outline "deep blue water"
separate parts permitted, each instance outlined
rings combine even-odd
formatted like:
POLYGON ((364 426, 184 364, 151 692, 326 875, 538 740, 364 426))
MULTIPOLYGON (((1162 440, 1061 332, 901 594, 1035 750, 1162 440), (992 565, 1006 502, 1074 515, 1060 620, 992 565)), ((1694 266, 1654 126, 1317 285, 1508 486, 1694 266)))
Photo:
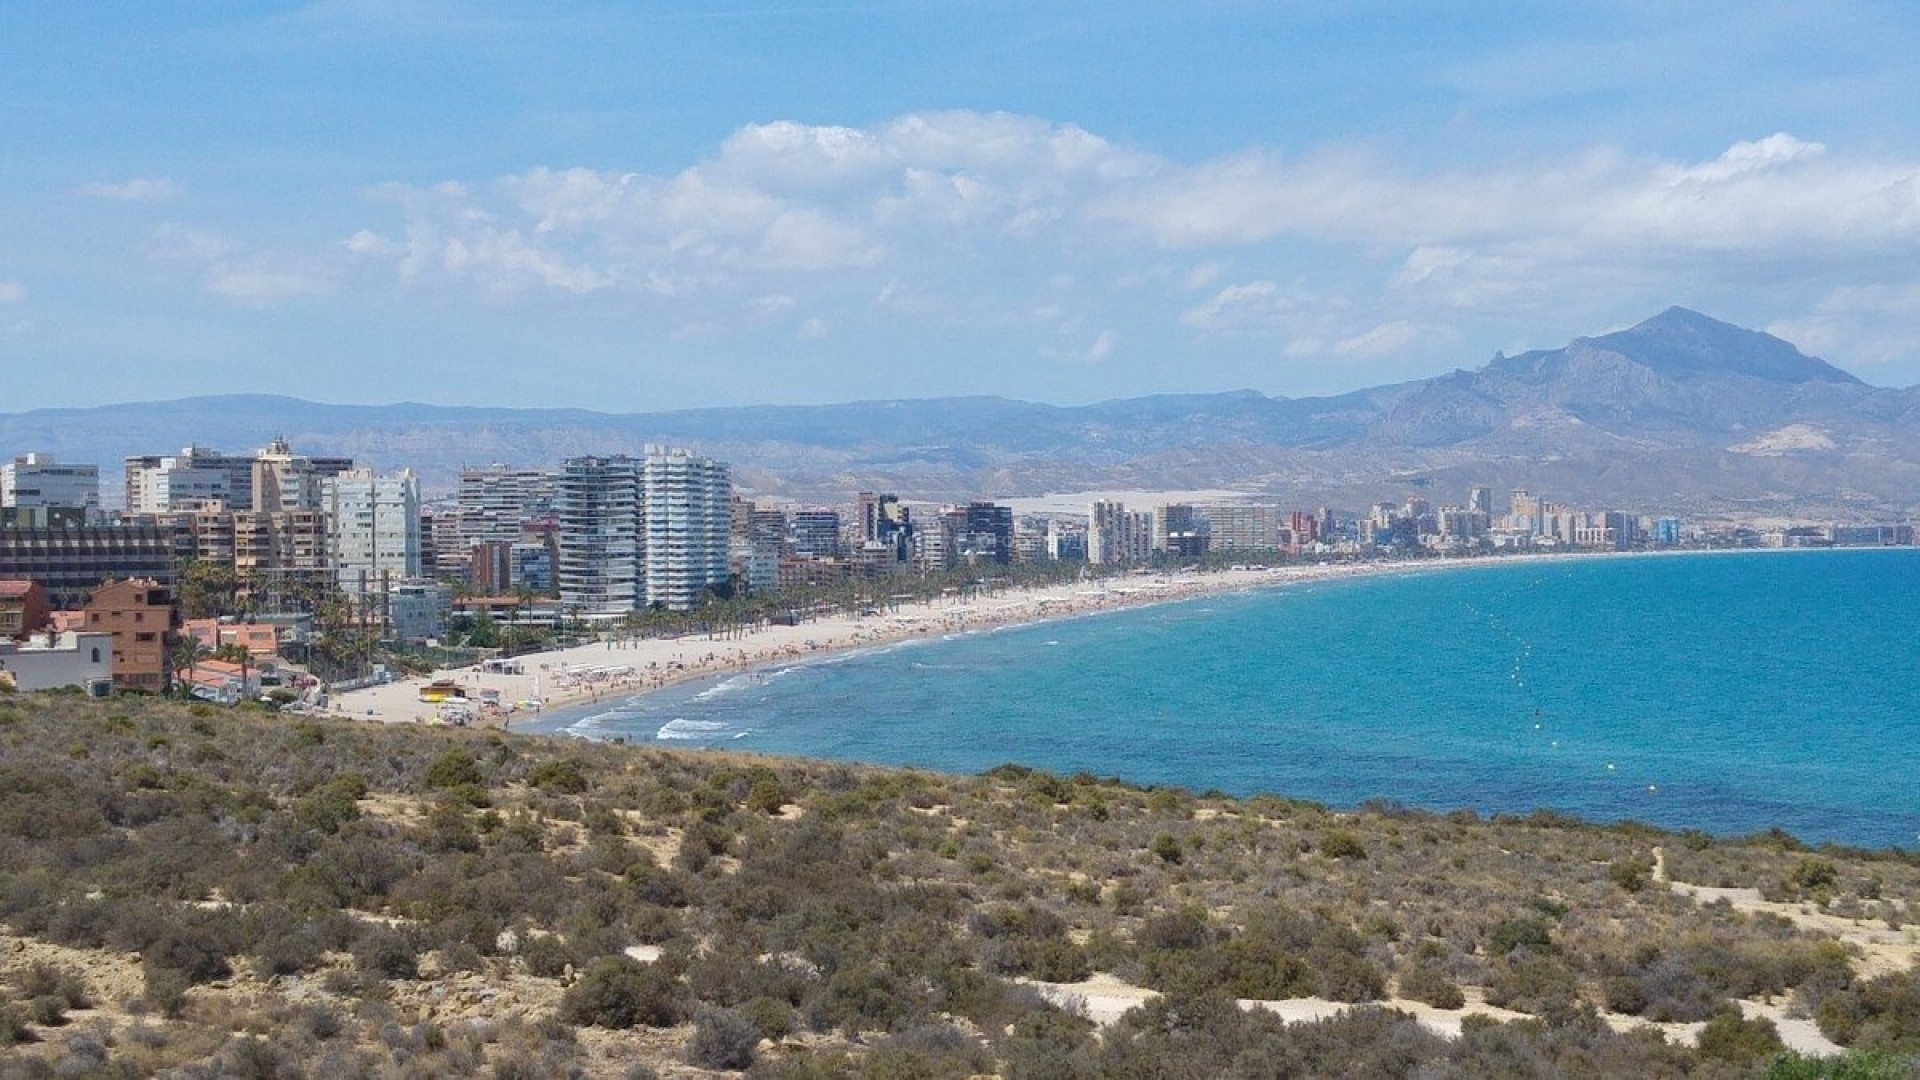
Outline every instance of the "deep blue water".
POLYGON ((1920 848, 1920 551, 1910 549, 1576 560, 1537 558, 1372 578, 1280 587, 855 653, 701 683, 554 718, 578 734, 975 772, 1006 762, 1243 795, 1266 792, 1348 806, 1379 798, 1434 809, 1525 812, 1542 806, 1603 822, 1627 818, 1730 835, 1778 826, 1806 840, 1920 848))

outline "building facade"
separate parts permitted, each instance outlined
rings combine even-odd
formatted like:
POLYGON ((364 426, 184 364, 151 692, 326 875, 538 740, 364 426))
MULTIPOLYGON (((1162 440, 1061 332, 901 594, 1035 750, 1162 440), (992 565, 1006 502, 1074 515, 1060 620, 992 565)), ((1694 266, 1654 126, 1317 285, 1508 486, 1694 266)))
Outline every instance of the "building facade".
POLYGON ((636 610, 643 602, 642 478, 640 462, 624 455, 607 457, 585 456, 566 459, 560 471, 556 489, 557 549, 556 583, 563 606, 588 617, 617 615, 636 610))
POLYGON ((50 453, 28 453, 0 465, 0 508, 70 508, 84 511, 89 521, 97 520, 100 509, 98 465, 66 464, 58 463, 50 453))
POLYGON ((170 663, 167 655, 177 620, 171 590, 155 580, 114 580, 98 587, 83 607, 84 632, 110 635, 112 646, 112 677, 115 688, 160 694, 169 688, 170 663))
POLYGON ((422 564, 421 512, 418 480, 410 470, 381 477, 370 470, 352 470, 320 478, 319 496, 327 521, 328 554, 337 587, 357 602, 376 603, 400 583, 420 577, 422 564))
POLYGON ((689 610, 702 605, 710 588, 725 586, 729 580, 729 552, 732 490, 728 465, 679 448, 649 447, 644 461, 642 485, 644 514, 643 577, 645 603, 671 610, 689 610))

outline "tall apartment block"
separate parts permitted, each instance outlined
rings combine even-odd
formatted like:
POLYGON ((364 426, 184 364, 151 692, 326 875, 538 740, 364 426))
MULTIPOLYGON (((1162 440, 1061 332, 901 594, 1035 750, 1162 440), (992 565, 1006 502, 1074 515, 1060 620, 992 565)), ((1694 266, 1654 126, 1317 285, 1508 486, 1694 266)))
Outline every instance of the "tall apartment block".
POLYGON ((558 520, 556 582, 563 606, 587 616, 619 615, 639 608, 643 601, 642 512, 641 465, 628 456, 584 456, 566 459, 557 478, 555 508, 558 520))
POLYGON ((1101 501, 1091 504, 1087 537, 1087 559, 1092 564, 1110 564, 1143 562, 1151 558, 1152 516, 1145 512, 1128 512, 1122 503, 1115 501, 1101 501))
POLYGON ((420 485, 411 470, 403 470, 383 477, 370 470, 351 470, 319 479, 319 497, 327 517, 329 552, 339 588, 351 597, 366 598, 377 594, 384 598, 400 582, 421 576, 420 485))
POLYGON ((1210 535, 1210 549, 1261 552, 1278 551, 1281 546, 1282 519, 1280 510, 1272 505, 1231 503, 1210 505, 1204 509, 1210 535))
POLYGON ((464 549, 485 542, 515 543, 522 539, 522 525, 527 519, 553 513, 557 488, 556 474, 548 470, 517 468, 502 464, 494 464, 483 468, 468 468, 461 471, 456 495, 458 537, 464 549))
POLYGON ((259 512, 275 512, 321 508, 321 483, 324 479, 354 470, 351 458, 327 457, 312 457, 294 454, 285 439, 277 439, 254 455, 251 465, 252 509, 259 512))
POLYGON ((672 610, 688 610, 700 606, 709 587, 727 583, 732 490, 728 465, 681 449, 648 446, 642 473, 644 520, 644 594, 646 603, 672 610))

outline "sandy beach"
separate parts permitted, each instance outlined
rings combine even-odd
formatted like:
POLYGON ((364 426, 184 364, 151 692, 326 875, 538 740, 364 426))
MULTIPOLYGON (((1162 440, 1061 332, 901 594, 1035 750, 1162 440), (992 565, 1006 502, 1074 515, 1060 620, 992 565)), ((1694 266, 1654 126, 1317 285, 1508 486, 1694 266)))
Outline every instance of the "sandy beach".
POLYGON ((338 693, 327 706, 330 712, 392 723, 443 723, 441 706, 421 699, 421 690, 434 681, 449 681, 463 689, 478 725, 538 728, 541 715, 559 708, 642 693, 683 681, 891 642, 1051 620, 1258 587, 1460 565, 1486 565, 1494 560, 1424 560, 1415 562, 1313 565, 1129 576, 919 603, 865 616, 831 615, 793 625, 770 625, 729 634, 698 634, 675 638, 626 638, 609 631, 602 642, 516 657, 519 673, 464 667, 338 693), (478 708, 482 700, 498 701, 498 708, 478 708))

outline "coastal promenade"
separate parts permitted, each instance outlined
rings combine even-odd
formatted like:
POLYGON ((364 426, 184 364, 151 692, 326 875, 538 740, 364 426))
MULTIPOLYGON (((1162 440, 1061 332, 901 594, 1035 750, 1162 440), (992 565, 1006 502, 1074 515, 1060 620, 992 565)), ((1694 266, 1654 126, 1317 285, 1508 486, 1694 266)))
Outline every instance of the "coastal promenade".
POLYGON ((829 615, 792 625, 770 624, 738 631, 667 638, 622 637, 611 631, 602 642, 516 657, 519 673, 488 671, 475 667, 437 670, 430 675, 342 692, 331 698, 329 712, 393 723, 439 722, 438 706, 421 700, 419 691, 433 681, 450 681, 463 689, 471 703, 488 696, 500 702, 500 715, 482 715, 477 722, 510 728, 536 721, 542 713, 562 707, 642 693, 682 681, 898 641, 1038 622, 1252 588, 1480 563, 1485 559, 1379 563, 1334 563, 1274 568, 1130 575, 1096 581, 999 592, 911 604, 869 615, 829 615))

